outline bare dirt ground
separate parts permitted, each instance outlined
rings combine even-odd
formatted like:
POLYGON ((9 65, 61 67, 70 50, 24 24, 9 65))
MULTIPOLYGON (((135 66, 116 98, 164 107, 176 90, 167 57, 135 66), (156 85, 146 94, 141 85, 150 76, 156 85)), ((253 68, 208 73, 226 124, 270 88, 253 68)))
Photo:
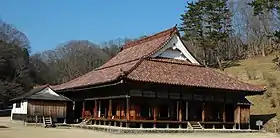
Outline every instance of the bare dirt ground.
POLYGON ((22 122, 10 121, 8 117, 0 117, 0 126, 8 126, 8 128, 0 128, 0 138, 94 138, 92 137, 99 138, 126 138, 130 137, 141 138, 192 138, 245 138, 279 138, 280 136, 270 133, 251 133, 253 134, 245 133, 238 133, 240 134, 234 133, 204 133, 176 134, 135 134, 137 135, 129 134, 114 134, 102 132, 98 132, 93 130, 89 130, 76 128, 43 128, 38 126, 38 127, 33 126, 25 127, 22 122))

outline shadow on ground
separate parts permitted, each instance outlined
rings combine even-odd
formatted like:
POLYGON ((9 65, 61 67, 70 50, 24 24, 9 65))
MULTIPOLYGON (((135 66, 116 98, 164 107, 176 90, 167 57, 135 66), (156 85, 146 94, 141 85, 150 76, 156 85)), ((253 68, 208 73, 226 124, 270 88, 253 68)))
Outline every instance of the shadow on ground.
POLYGON ((263 125, 265 125, 268 121, 276 116, 276 113, 272 113, 274 114, 267 114, 255 115, 251 115, 250 118, 250 125, 252 129, 258 129, 258 126, 256 126, 256 121, 260 120, 263 121, 263 125))

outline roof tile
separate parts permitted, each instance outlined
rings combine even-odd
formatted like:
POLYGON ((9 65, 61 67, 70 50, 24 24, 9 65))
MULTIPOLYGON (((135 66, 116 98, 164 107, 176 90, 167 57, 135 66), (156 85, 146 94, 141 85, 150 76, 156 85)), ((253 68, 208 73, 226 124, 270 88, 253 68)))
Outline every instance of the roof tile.
POLYGON ((234 90, 247 91, 265 91, 264 87, 253 85, 246 83, 240 81, 227 76, 214 70, 210 68, 194 65, 188 64, 189 63, 183 64, 179 62, 174 62, 174 58, 168 61, 168 59, 162 60, 150 60, 145 60, 135 69, 127 76, 128 79, 147 82, 161 83, 166 84, 181 85, 199 87, 213 88, 224 89, 234 90))

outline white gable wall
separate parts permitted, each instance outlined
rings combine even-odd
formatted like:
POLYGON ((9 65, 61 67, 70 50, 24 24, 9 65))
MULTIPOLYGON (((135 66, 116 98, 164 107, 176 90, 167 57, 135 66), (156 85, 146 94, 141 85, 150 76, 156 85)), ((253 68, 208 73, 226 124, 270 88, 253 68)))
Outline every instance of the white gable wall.
POLYGON ((25 101, 21 101, 20 103, 20 107, 18 108, 16 107, 16 103, 13 103, 13 107, 11 113, 20 114, 27 114, 27 108, 28 102, 26 99, 25 101))
POLYGON ((28 101, 26 100, 19 102, 20 103, 20 107, 16 107, 16 103, 13 103, 13 106, 11 112, 11 121, 12 119, 13 114, 27 114, 28 101))
POLYGON ((159 57, 170 58, 174 59, 187 60, 192 63, 196 64, 200 64, 186 48, 181 40, 178 35, 174 35, 168 43, 161 49, 153 55, 151 56, 154 57, 159 57))
POLYGON ((183 60, 188 60, 182 53, 180 50, 166 49, 165 51, 158 56, 159 57, 169 58, 183 60))

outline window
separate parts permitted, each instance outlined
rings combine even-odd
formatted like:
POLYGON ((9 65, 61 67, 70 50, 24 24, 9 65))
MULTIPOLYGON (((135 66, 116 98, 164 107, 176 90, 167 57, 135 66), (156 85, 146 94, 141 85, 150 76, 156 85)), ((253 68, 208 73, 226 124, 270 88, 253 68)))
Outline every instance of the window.
POLYGON ((16 108, 21 108, 21 103, 19 102, 16 103, 16 108))

